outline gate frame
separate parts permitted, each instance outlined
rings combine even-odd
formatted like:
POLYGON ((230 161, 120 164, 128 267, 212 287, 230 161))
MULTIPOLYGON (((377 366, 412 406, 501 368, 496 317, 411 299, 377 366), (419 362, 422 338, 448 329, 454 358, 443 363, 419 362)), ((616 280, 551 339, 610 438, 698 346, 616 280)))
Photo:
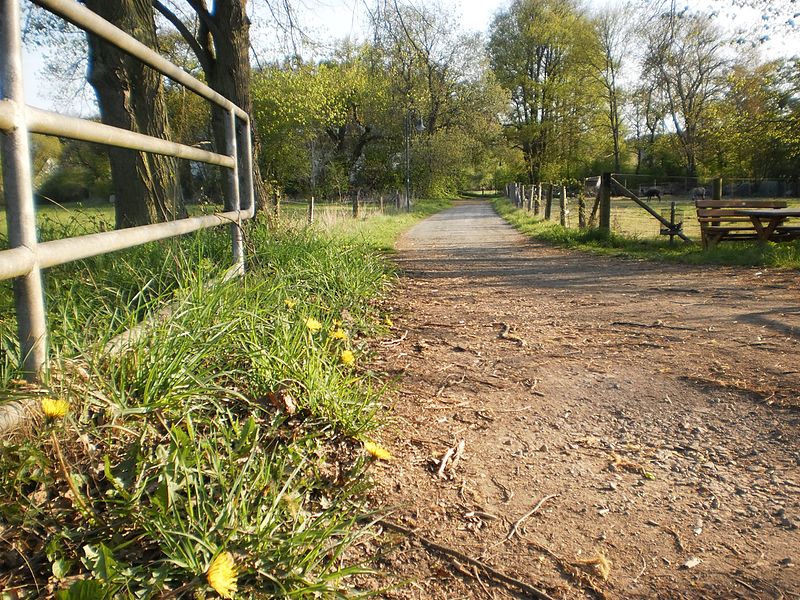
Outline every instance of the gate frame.
POLYGON ((80 28, 101 38, 202 97, 226 110, 226 154, 220 154, 111 126, 26 106, 24 99, 20 14, 20 0, 0 0, 0 68, 0 147, 10 249, 0 251, 0 280, 14 279, 14 295, 22 369, 28 381, 39 381, 47 364, 47 327, 41 271, 45 268, 225 224, 230 225, 234 273, 243 274, 245 266, 241 222, 253 218, 255 210, 252 171, 252 141, 249 115, 235 104, 134 38, 73 0, 31 0, 36 4, 80 28), (30 133, 52 135, 164 155, 220 166, 228 170, 227 185, 234 205, 227 212, 38 243, 30 157, 30 133))

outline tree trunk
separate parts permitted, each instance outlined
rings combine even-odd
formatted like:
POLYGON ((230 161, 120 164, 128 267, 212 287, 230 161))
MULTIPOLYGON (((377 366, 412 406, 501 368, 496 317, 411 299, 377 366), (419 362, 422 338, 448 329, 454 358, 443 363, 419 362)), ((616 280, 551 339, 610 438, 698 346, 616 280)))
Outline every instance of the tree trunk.
MULTIPOLYGON (((88 79, 95 91, 103 123, 160 138, 169 139, 169 129, 161 75, 130 56, 92 35, 87 35, 89 46, 88 79)), ((115 198, 116 227, 121 228, 161 222, 186 216, 178 175, 178 160, 170 157, 111 147, 108 151, 110 160, 115 198)), ((83 0, 87 7, 151 48, 156 48, 156 35, 152 7, 150 0, 119 0, 115 2, 104 0, 83 0)))
MULTIPOLYGON (((250 39, 249 35, 250 21, 246 14, 244 0, 216 0, 210 18, 213 24, 210 32, 212 37, 214 52, 207 55, 206 74, 210 87, 236 104, 246 112, 252 115, 251 83, 251 72, 249 58, 250 39)), ((253 180, 255 196, 254 200, 257 210, 267 197, 267 191, 261 177, 259 165, 260 145, 255 130, 251 129, 253 140, 253 180)), ((216 108, 213 112, 212 124, 217 147, 224 152, 225 130, 225 120, 226 116, 222 110, 216 108)), ((225 198, 226 208, 230 207, 233 199, 225 198)), ((245 185, 241 180, 240 188, 245 185)), ((200 43, 208 44, 205 40, 200 43)))

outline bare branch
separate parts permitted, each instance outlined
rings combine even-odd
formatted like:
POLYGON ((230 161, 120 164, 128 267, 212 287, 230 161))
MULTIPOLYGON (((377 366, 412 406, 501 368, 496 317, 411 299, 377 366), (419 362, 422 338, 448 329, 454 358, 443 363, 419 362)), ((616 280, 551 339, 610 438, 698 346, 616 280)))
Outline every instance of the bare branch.
POLYGON ((208 52, 198 41, 192 33, 175 13, 170 10, 159 0, 152 0, 153 7, 175 27, 190 47, 195 54, 204 71, 208 72, 210 65, 210 57, 208 52))

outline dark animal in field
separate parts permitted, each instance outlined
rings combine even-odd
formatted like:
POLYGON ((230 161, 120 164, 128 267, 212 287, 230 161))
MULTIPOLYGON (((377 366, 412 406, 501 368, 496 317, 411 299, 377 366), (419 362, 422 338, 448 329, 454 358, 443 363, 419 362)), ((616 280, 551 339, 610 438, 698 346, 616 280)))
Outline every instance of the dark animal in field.
POLYGON ((656 188, 649 188, 644 191, 643 196, 647 197, 648 201, 655 197, 660 201, 662 198, 662 193, 660 189, 656 188))
POLYGON ((703 187, 696 187, 692 189, 692 200, 704 200, 706 196, 706 189, 703 187))

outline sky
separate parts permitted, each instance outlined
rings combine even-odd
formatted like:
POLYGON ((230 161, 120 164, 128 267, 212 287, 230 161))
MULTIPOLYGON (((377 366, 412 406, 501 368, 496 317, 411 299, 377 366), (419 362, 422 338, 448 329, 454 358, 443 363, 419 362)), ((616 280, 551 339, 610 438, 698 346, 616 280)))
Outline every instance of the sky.
MULTIPOLYGON (((330 41, 346 38, 363 39, 367 30, 367 16, 364 5, 371 0, 293 0, 293 4, 297 9, 299 22, 308 35, 315 39, 326 39, 330 41)), ((43 66, 42 53, 26 53, 24 58, 26 100, 29 104, 42 108, 77 114, 95 111, 91 100, 64 105, 63 101, 55 100, 51 89, 42 73, 43 66)), ((511 0, 437 0, 447 9, 452 10, 452 14, 460 17, 462 29, 485 32, 497 11, 507 7, 511 0)), ((797 37, 791 40, 779 35, 762 45, 762 53, 766 56, 780 56, 800 51, 797 37)), ((725 22, 746 27, 756 25, 760 22, 760 14, 755 10, 745 11, 739 10, 736 15, 729 9, 722 11, 721 19, 725 22)), ((259 18, 256 14, 251 32, 259 52, 269 53, 268 39, 264 34, 265 27, 260 27, 259 18)), ((609 4, 613 4, 621 0, 585 0, 591 10, 609 4)), ((693 8, 708 5, 710 0, 688 0, 693 8)), ((251 0, 250 6, 259 6, 258 2, 251 0)), ((421 3, 426 0, 410 0, 415 3, 421 3)))

